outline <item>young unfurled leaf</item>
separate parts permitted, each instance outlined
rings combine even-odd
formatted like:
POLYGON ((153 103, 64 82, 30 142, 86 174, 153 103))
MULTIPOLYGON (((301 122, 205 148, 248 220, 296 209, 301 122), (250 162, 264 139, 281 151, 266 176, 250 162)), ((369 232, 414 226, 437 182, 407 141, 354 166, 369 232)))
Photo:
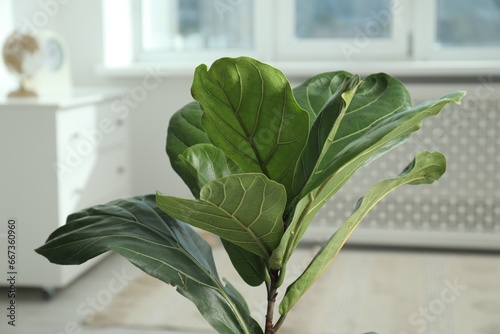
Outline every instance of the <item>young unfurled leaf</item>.
POLYGON ((309 137, 306 146, 301 155, 294 174, 293 187, 295 196, 301 193, 302 189, 322 160, 328 151, 330 146, 333 142, 340 127, 347 110, 360 85, 360 80, 359 76, 351 76, 345 78, 344 82, 337 86, 337 90, 332 94, 318 113, 316 118, 310 130, 309 137))
POLYGON ((230 242, 265 259, 267 259, 279 243, 283 234, 283 222, 282 217, 286 202, 286 195, 284 187, 280 184, 268 179, 265 175, 258 173, 250 173, 227 176, 208 183, 201 189, 199 200, 190 200, 157 194, 157 204, 165 212, 175 218, 186 222, 194 226, 213 233, 230 242))
POLYGON ((245 302, 235 292, 233 287, 220 283, 210 247, 191 227, 168 216, 156 206, 154 194, 119 200, 87 209, 69 216, 66 225, 62 226, 50 235, 45 245, 35 250, 56 264, 80 264, 107 251, 112 251, 119 254, 150 275, 176 287, 178 292, 192 301, 212 327, 221 333, 246 334, 263 333, 257 323, 251 317, 245 302))
POLYGON ((239 165, 244 172, 259 172, 265 174, 268 178, 284 185, 288 194, 291 192, 294 168, 307 140, 309 126, 308 113, 299 106, 295 100, 289 83, 284 75, 277 69, 250 58, 243 57, 239 58, 223 58, 214 62, 208 71, 207 65, 200 65, 196 70, 191 94, 203 107, 202 124, 210 140, 214 145, 223 150, 225 154, 239 165))
POLYGON ((428 152, 422 152, 415 157, 414 161, 396 178, 383 181, 371 188, 364 197, 359 200, 354 211, 333 236, 329 239, 325 245, 317 254, 303 274, 294 282, 290 285, 285 296, 280 305, 280 314, 286 314, 306 291, 326 269, 329 264, 333 260, 354 230, 370 210, 382 199, 392 191, 401 186, 407 184, 417 185, 418 184, 429 184, 439 179, 445 171, 446 167, 446 161, 443 155, 437 152, 432 153, 428 152))
POLYGON ((339 89, 346 79, 353 77, 353 74, 345 71, 339 71, 335 72, 329 72, 316 75, 312 77, 293 89, 293 93, 298 104, 309 113, 310 126, 313 125, 317 116, 324 107, 327 102, 339 89))

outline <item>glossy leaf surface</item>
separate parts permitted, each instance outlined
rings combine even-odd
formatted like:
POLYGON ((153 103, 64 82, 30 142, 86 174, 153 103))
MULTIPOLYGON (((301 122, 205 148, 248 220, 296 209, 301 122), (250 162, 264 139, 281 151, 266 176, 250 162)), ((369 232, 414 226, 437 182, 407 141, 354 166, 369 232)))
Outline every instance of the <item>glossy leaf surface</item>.
POLYGON ((234 292, 232 286, 229 290, 219 281, 210 246, 186 224, 173 219, 157 208, 154 195, 147 195, 128 199, 124 199, 93 207, 70 215, 66 224, 58 229, 50 235, 45 245, 35 250, 55 264, 80 264, 107 251, 112 251, 119 254, 150 275, 176 287, 178 292, 193 302, 208 322, 219 332, 241 334, 263 333, 258 325, 250 316, 245 303, 234 292))
POLYGON ((243 57, 239 58, 223 58, 214 62, 208 71, 207 65, 200 65, 196 70, 191 94, 203 107, 202 124, 210 140, 214 145, 223 150, 225 154, 239 165, 244 172, 259 172, 284 185, 288 193, 291 192, 294 168, 307 140, 309 126, 308 113, 299 106, 294 97, 289 83, 286 78, 279 70, 250 58, 243 57))

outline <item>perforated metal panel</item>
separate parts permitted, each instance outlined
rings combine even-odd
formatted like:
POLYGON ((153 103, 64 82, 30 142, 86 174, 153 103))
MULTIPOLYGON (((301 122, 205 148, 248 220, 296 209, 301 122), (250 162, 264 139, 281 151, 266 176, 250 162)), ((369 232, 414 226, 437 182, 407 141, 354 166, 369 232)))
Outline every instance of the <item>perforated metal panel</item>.
POLYGON ((496 134, 500 126, 500 100, 495 98, 481 99, 468 96, 461 106, 448 105, 439 116, 424 121, 423 128, 412 136, 409 141, 357 172, 349 182, 323 208, 313 222, 305 238, 310 241, 323 241, 332 234, 352 211, 357 200, 372 186, 381 180, 397 176, 418 152, 425 150, 443 152, 447 158, 447 171, 440 181, 431 185, 407 186, 398 189, 383 200, 366 216, 350 239, 349 243, 386 244, 390 245, 451 247, 489 249, 500 249, 500 174, 498 170, 500 163, 500 137, 496 134))

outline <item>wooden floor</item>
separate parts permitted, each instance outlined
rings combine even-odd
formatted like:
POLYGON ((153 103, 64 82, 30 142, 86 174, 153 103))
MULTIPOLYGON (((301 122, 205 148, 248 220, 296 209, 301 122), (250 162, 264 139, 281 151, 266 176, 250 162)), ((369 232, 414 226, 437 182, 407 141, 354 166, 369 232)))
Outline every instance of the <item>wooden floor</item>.
MULTIPOLYGON (((314 321, 306 322, 300 317, 289 317, 282 333, 333 333, 337 334, 364 333, 371 329, 382 334, 422 333, 431 334, 500 334, 500 254, 463 251, 433 251, 356 248, 349 247, 341 252, 335 262, 296 306, 296 314, 304 315, 312 308, 316 308, 314 321), (431 321, 425 322, 417 316, 418 323, 412 318, 412 314, 424 308, 437 312, 431 321), (456 282, 463 286, 460 291, 449 286, 456 282), (453 301, 448 300, 452 291, 453 301), (321 329, 311 330, 312 325, 321 329)), ((95 328, 84 325, 84 321, 110 303, 112 299, 141 272, 118 255, 110 255, 84 275, 67 287, 57 292, 52 299, 46 300, 40 289, 22 289, 18 290, 16 327, 8 326, 6 317, 8 300, 6 288, 0 288, 0 334, 174 334, 167 331, 124 328, 95 328)), ((294 269, 302 269, 309 262, 291 259, 287 273, 293 275, 294 269)), ((296 253, 313 254, 313 249, 306 248, 296 253)), ((141 318, 151 316, 155 312, 145 311, 141 318)))
POLYGON ((64 289, 58 290, 50 300, 44 299, 44 294, 40 289, 23 288, 19 289, 17 299, 17 316, 15 327, 8 325, 6 316, 8 299, 6 288, 0 288, 0 304, 1 314, 0 333, 5 334, 124 334, 171 334, 164 331, 146 331, 142 329, 100 329, 92 328, 82 325, 83 320, 90 316, 94 311, 106 306, 112 296, 117 293, 131 280, 138 274, 139 270, 122 258, 116 255, 110 255, 95 267, 64 289))

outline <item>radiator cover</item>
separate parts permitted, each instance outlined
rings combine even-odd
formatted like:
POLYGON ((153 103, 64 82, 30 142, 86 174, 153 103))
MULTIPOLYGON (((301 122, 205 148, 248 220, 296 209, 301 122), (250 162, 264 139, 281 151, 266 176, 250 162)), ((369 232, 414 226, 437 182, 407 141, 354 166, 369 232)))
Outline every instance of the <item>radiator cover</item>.
MULTIPOLYGON (((407 142, 358 171, 334 197, 325 205, 312 222, 304 238, 306 241, 322 242, 335 232, 352 211, 356 202, 370 187, 384 179, 396 177, 419 151, 441 151, 447 157, 447 171, 439 181, 431 185, 405 186, 396 190, 379 203, 363 220, 347 242, 351 244, 467 248, 500 250, 500 208, 499 204, 500 190, 500 175, 498 171, 500 164, 500 138, 497 134, 500 124, 500 100, 495 98, 493 92, 498 91, 498 86, 483 91, 492 93, 479 97, 482 86, 478 84, 471 87, 468 95, 463 101, 462 105, 449 105, 437 116, 424 121, 422 129, 413 135, 407 142)), ((428 93, 422 94, 415 104, 426 100, 422 96, 434 95, 430 99, 441 96, 431 89, 427 89, 428 93)))

